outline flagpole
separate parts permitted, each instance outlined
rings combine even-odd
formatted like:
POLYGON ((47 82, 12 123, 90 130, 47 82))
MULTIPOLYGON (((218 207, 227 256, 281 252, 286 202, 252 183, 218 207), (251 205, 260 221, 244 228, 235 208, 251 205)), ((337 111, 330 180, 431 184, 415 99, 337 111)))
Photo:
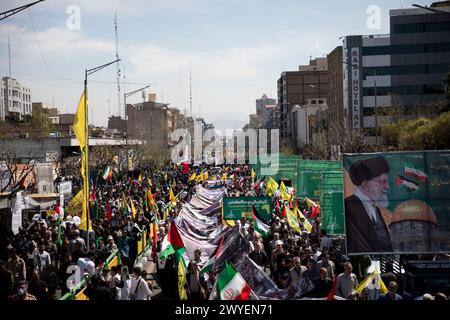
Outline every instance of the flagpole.
POLYGON ((89 201, 89 163, 88 159, 89 137, 88 127, 89 123, 88 121, 87 88, 87 81, 88 71, 89 70, 85 69, 84 92, 85 117, 85 152, 85 178, 84 185, 85 183, 84 190, 84 201, 85 201, 84 205, 86 209, 86 213, 87 243, 87 250, 89 251, 90 246, 89 239, 89 201))

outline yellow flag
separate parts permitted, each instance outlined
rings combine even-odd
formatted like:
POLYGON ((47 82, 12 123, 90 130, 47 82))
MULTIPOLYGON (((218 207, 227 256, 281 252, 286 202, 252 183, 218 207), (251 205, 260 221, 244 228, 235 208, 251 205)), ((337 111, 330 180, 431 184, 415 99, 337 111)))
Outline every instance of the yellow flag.
POLYGON ((79 215, 83 208, 83 190, 80 190, 76 195, 76 196, 72 198, 72 199, 69 203, 65 208, 65 212, 72 215, 79 215))
POLYGON ((299 224, 298 218, 294 214, 290 209, 289 207, 285 206, 285 208, 287 215, 287 219, 290 226, 290 227, 298 233, 302 232, 301 231, 299 224))
POLYGON ((184 265, 183 259, 184 258, 180 257, 178 263, 178 282, 179 296, 180 300, 187 300, 187 295, 186 291, 185 286, 187 283, 186 272, 186 268, 184 265))
POLYGON ((86 142, 86 133, 87 127, 86 120, 86 112, 87 106, 85 103, 85 96, 86 92, 83 92, 82 96, 81 96, 75 117, 73 125, 73 128, 81 149, 85 146, 86 142))
POLYGON ((316 207, 318 206, 315 202, 310 199, 306 197, 305 199, 308 209, 311 209, 311 207, 316 207))
POLYGON ((207 171, 203 173, 203 180, 208 180, 209 178, 209 174, 207 171))
POLYGON ((189 182, 195 179, 196 179, 196 173, 194 172, 189 178, 188 180, 189 182))
POLYGON ((282 195, 282 199, 286 201, 289 201, 291 198, 283 181, 281 181, 280 185, 280 189, 279 189, 282 195))
POLYGON ((298 219, 303 219, 303 224, 305 228, 306 228, 308 232, 311 232, 312 230, 312 226, 306 218, 301 212, 298 208, 296 208, 298 217, 300 218, 298 219))
POLYGON ((227 174, 228 173, 224 172, 221 178, 221 180, 227 180, 227 174))
POLYGON ((89 299, 84 293, 84 292, 87 287, 83 288, 80 292, 75 295, 75 300, 89 300, 89 299))
POLYGON ((163 219, 165 222, 168 218, 169 213, 169 209, 167 207, 166 209, 164 209, 163 215, 163 219))
POLYGON ((156 204, 153 197, 152 193, 151 188, 147 190, 147 202, 148 208, 152 211, 154 209, 154 205, 156 204))
POLYGON ((172 188, 175 188, 176 187, 176 183, 174 178, 172 184, 172 188))
POLYGON ((388 291, 384 283, 381 278, 380 274, 379 274, 377 269, 375 267, 375 270, 364 279, 355 289, 359 294, 361 294, 365 288, 372 289, 379 289, 382 294, 386 294, 388 291))
POLYGON ((203 180, 203 173, 200 173, 196 178, 196 182, 202 182, 203 180))
POLYGON ((269 196, 272 196, 275 190, 277 190, 279 186, 277 182, 271 177, 269 175, 269 178, 266 187, 266 191, 269 196))
POLYGON ((138 178, 138 182, 142 182, 142 175, 140 174, 138 178))
POLYGON ((147 182, 149 186, 152 186, 152 183, 150 179, 148 178, 147 177, 147 182))
POLYGON ((116 254, 112 260, 108 263, 108 267, 110 268, 114 266, 117 266, 119 264, 119 260, 117 254, 116 254))
POLYGON ((169 195, 169 199, 172 204, 172 205, 176 205, 177 199, 174 194, 172 188, 170 188, 169 195))
MULTIPOLYGON (((81 217, 80 215, 81 224, 80 222, 79 230, 87 231, 91 231, 93 230, 92 225, 92 219, 89 219, 89 226, 87 226, 86 215, 89 212, 88 209, 83 206, 83 213, 81 217)), ((83 196, 83 203, 85 203, 84 198, 83 196)), ((87 204, 87 201, 86 202, 87 204)))
POLYGON ((251 177, 254 178, 256 175, 255 171, 254 171, 252 167, 251 173, 251 177))
POLYGON ((136 214, 136 210, 132 199, 130 198, 131 209, 132 213, 132 217, 135 218, 136 214))
POLYGON ((164 178, 165 181, 167 181, 167 173, 165 173, 164 178))

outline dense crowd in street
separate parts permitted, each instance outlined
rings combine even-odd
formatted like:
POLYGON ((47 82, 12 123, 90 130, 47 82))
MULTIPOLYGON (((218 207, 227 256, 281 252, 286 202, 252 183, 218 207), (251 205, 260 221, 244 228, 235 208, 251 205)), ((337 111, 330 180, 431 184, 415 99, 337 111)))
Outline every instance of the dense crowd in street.
MULTIPOLYGON (((164 238, 183 205, 189 202, 197 184, 207 185, 207 180, 226 180, 231 181, 224 187, 226 196, 234 197, 267 195, 265 178, 255 177, 249 165, 212 167, 205 164, 186 167, 168 163, 163 170, 156 173, 142 171, 121 180, 113 174, 107 181, 99 178, 94 182, 90 196, 92 231, 80 230, 80 219, 69 213, 57 213, 56 208, 44 211, 22 226, 16 235, 10 230, 1 238, 0 255, 0 300, 54 300, 70 291, 67 284, 71 276, 70 267, 77 265, 88 281, 84 294, 91 300, 145 300, 153 298, 155 289, 161 289, 160 299, 179 299, 177 262, 174 254, 170 255, 162 266, 158 261, 164 238), (147 242, 153 242, 151 254, 155 267, 151 277, 135 263, 139 253, 138 244, 143 236, 147 242), (116 252, 120 252, 120 263, 108 268, 107 258, 116 252), (192 178, 208 174, 208 179, 192 178), (176 203, 172 201, 171 194, 176 195, 176 203), (156 224, 158 229, 151 230, 156 224)), ((302 280, 314 285, 302 297, 313 298, 325 298, 331 294, 346 299, 370 299, 366 293, 355 290, 366 275, 366 269, 371 265, 370 256, 350 258, 345 255, 344 237, 331 236, 322 228, 320 215, 314 217, 303 198, 284 200, 276 191, 272 196, 272 217, 268 223, 270 229, 266 238, 257 232, 250 219, 243 218, 234 226, 249 243, 251 250, 248 256, 281 290, 290 289, 297 290, 302 280), (284 213, 285 208, 298 209, 310 224, 300 220, 300 232, 293 230, 284 213)), ((187 266, 186 289, 188 300, 198 301, 214 296, 214 288, 218 275, 219 267, 204 274, 200 272, 206 262, 200 248, 187 266)), ((378 297, 383 300, 398 300, 403 298, 397 293, 398 283, 392 267, 381 277, 389 291, 378 297)), ((445 295, 436 295, 435 299, 446 299, 445 295)))

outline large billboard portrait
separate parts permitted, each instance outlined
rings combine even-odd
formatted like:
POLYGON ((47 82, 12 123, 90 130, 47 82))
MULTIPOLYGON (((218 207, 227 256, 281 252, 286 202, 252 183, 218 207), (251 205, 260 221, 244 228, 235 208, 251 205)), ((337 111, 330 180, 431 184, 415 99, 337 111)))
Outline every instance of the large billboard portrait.
POLYGON ((376 253, 381 254, 436 253, 450 251, 450 152, 444 151, 431 151, 427 152, 402 152, 367 154, 344 154, 344 198, 347 253, 352 254, 376 253))

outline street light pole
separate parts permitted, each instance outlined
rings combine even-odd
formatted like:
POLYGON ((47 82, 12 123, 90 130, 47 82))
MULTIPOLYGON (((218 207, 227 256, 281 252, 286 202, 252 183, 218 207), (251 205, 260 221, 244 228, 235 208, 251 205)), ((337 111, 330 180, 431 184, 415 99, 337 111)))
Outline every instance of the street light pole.
POLYGON ((85 174, 85 178, 83 186, 84 200, 84 206, 86 206, 86 216, 87 240, 86 242, 88 250, 90 249, 89 242, 89 208, 88 204, 89 198, 89 181, 90 183, 89 174, 88 151, 89 147, 88 116, 88 108, 87 101, 88 103, 87 92, 87 86, 88 76, 110 65, 120 61, 122 59, 117 59, 113 61, 100 66, 95 67, 90 69, 85 69, 84 90, 85 121, 84 125, 85 133, 85 141, 82 151, 82 155, 84 152, 85 158, 84 166, 85 174))

